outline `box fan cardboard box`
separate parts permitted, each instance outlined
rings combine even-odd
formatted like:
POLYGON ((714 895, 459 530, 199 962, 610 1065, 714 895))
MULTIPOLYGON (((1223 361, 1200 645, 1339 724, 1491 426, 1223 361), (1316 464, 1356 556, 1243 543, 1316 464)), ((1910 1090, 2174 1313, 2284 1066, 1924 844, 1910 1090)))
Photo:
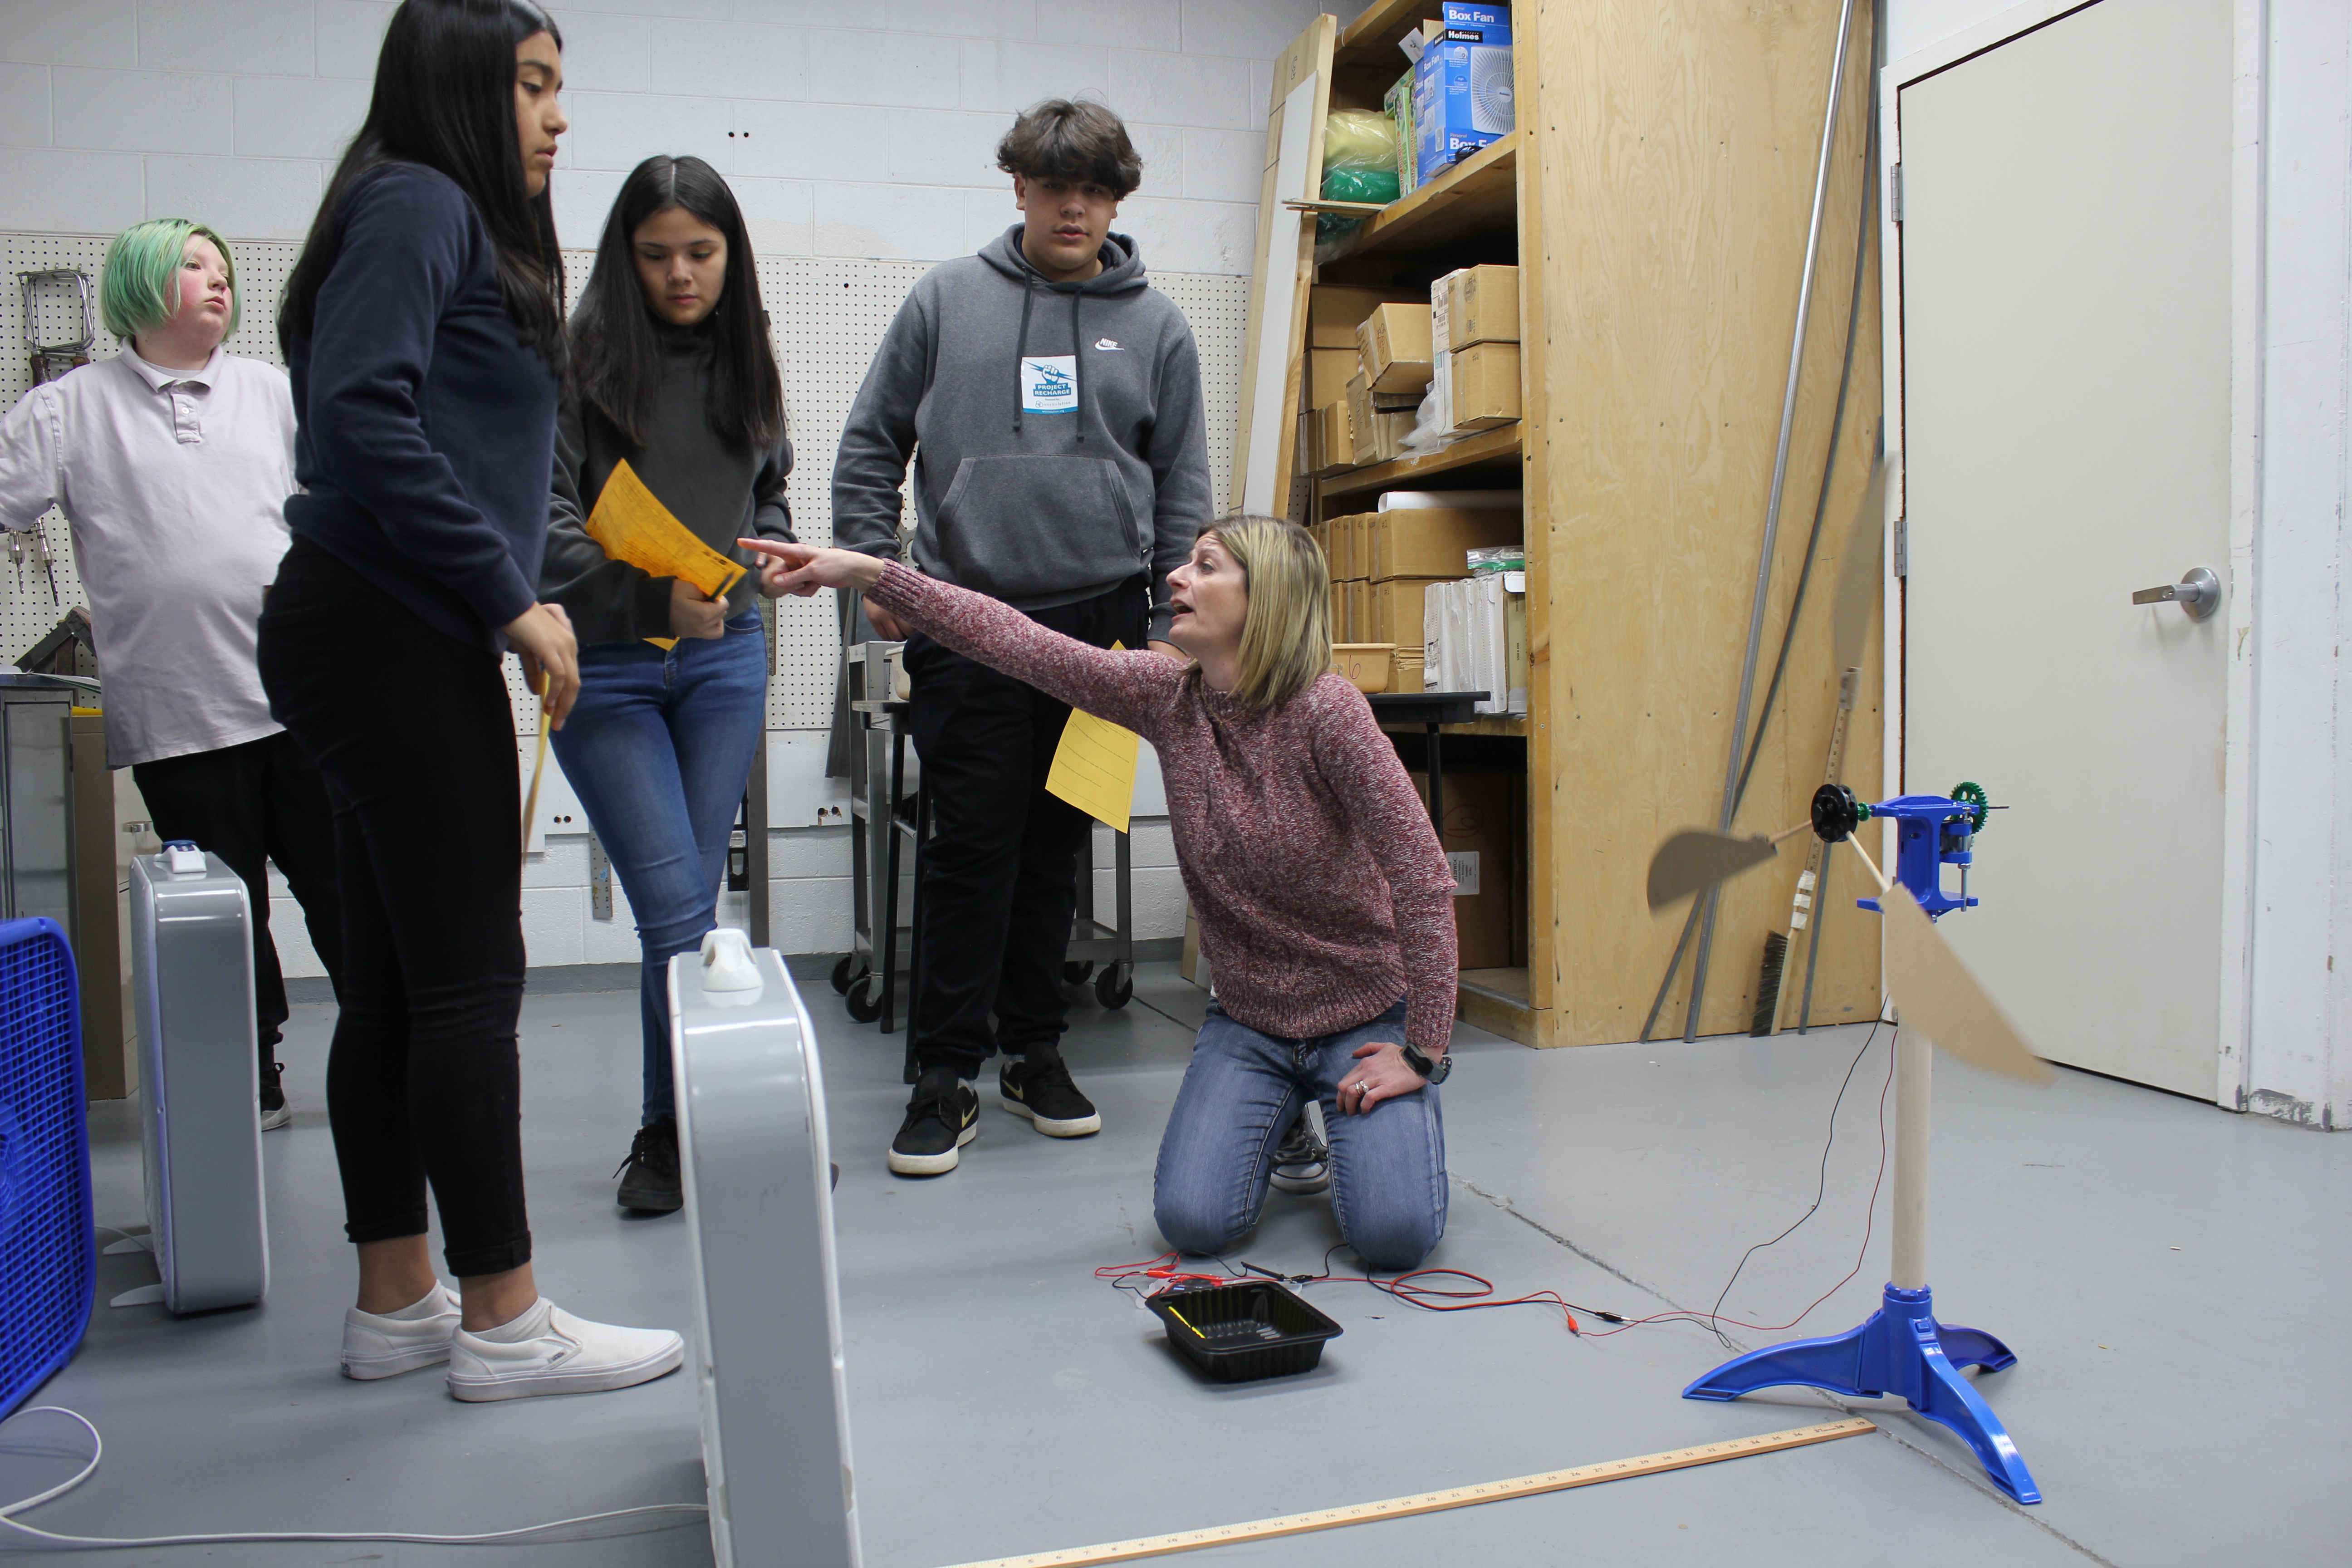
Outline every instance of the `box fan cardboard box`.
MULTIPOLYGON (((1448 769, 1444 775, 1444 817, 1440 839, 1458 887, 1454 898, 1459 970, 1513 967, 1527 961, 1519 906, 1520 868, 1519 796, 1525 774, 1503 772, 1463 772, 1448 769)), ((1410 775, 1425 811, 1429 801, 1427 773, 1416 771, 1410 775)))

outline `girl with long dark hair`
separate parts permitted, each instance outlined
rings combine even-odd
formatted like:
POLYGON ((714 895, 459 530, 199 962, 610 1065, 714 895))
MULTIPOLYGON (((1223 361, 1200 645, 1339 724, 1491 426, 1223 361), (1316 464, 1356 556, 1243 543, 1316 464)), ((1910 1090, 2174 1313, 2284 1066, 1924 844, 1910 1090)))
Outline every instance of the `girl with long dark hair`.
POLYGON ((763 730, 769 652, 756 604, 761 576, 749 571, 722 599, 607 556, 584 526, 621 462, 691 532, 714 550, 751 565, 737 536, 793 540, 783 490, 792 464, 781 387, 743 220, 727 183, 700 158, 653 156, 634 169, 614 202, 569 335, 570 369, 557 432, 549 537, 539 593, 568 612, 581 642, 582 696, 552 744, 619 876, 641 939, 644 1070, 640 1126, 620 1175, 619 1204, 638 1212, 670 1212, 681 1206, 666 979, 668 959, 695 947, 715 925, 717 891, 731 827, 763 730))
POLYGON ((562 118, 561 36, 530 0, 405 0, 388 23, 367 116, 334 175, 285 293, 279 325, 297 409, 296 493, 285 507, 292 542, 262 607, 257 658, 273 713, 320 765, 331 800, 344 923, 344 979, 328 1074, 329 1109, 361 1285, 343 1332, 345 1374, 372 1379, 445 1362, 456 1397, 481 1401, 624 1387, 673 1371, 683 1357, 678 1335, 583 1321, 539 1297, 533 1276, 520 1149, 518 1021, 524 979, 517 750, 500 659, 516 650, 550 727, 560 727, 579 689, 575 639, 562 610, 536 596, 562 347, 560 264, 547 189, 562 118), (436 1277, 427 1245, 427 1188, 437 1204, 454 1294, 436 1277))

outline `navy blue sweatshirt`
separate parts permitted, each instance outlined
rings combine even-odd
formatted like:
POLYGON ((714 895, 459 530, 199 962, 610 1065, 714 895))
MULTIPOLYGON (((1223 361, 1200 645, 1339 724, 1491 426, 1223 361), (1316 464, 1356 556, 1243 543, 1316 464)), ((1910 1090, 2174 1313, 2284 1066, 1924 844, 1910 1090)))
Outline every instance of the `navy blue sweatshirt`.
POLYGON ((543 550, 558 395, 557 381, 535 350, 520 345, 497 282, 492 245, 468 198, 448 177, 417 164, 393 163, 348 195, 335 261, 317 297, 310 336, 290 345, 289 358, 297 417, 296 479, 305 489, 285 502, 289 530, 328 550, 443 634, 497 651, 499 628, 532 605, 543 550))

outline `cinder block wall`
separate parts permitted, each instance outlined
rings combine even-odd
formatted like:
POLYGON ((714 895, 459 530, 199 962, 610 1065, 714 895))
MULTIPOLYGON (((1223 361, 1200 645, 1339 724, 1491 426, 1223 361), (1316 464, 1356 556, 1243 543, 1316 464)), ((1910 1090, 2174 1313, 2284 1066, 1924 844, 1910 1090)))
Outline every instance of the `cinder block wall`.
MULTIPOLYGON (((652 152, 699 154, 730 176, 761 253, 932 260, 969 252, 1015 220, 1007 177, 992 167, 993 148, 1013 111, 1045 96, 1092 96, 1121 112, 1146 163, 1145 184, 1120 213, 1155 272, 1246 275, 1250 269, 1272 58, 1322 6, 1307 0, 887 0, 855 8, 795 0, 588 0, 549 6, 566 39, 566 104, 572 122, 555 183, 559 231, 568 247, 591 247, 627 168, 652 152)), ((371 0, 0 0, 0 230, 106 235, 148 216, 191 216, 237 239, 299 239, 307 230, 332 163, 365 110, 373 60, 393 5, 371 0)), ((553 834, 525 870, 524 913, 533 965, 634 961, 635 931, 618 888, 610 922, 590 916, 585 836, 553 834)), ((847 829, 797 826, 771 836, 772 939, 788 952, 840 951, 852 925, 847 829)), ((1183 901, 1163 818, 1139 818, 1133 848, 1136 934, 1145 940, 1181 935, 1183 901)), ((271 922, 289 975, 321 974, 296 906, 277 881, 271 922)), ((1097 831, 1098 899, 1111 899, 1109 833, 1097 831)))

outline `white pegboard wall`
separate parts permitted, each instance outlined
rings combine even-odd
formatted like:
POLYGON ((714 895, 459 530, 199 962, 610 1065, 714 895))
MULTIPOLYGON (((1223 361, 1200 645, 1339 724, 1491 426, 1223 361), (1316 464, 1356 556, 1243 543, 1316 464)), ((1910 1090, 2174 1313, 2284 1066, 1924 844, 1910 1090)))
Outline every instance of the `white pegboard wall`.
MULTIPOLYGON (((831 459, 852 402, 888 322, 929 263, 770 255, 758 258, 757 272, 782 368, 795 466, 787 491, 797 533, 813 542, 831 542, 831 459)), ((1202 360, 1213 497, 1226 496, 1240 384, 1249 280, 1243 277, 1170 273, 1150 279, 1177 303, 1193 328, 1202 360)), ((777 677, 771 684, 768 728, 782 731, 825 730, 830 724, 839 647, 834 604, 822 597, 779 603, 777 677)), ((98 285, 106 237, 16 234, 0 237, 9 271, 0 308, 0 404, 12 407, 31 384, 16 273, 62 267, 85 269, 98 285)), ((0 659, 12 659, 55 626, 66 606, 83 601, 66 527, 53 510, 43 522, 56 563, 59 602, 52 604, 45 577, 28 565, 21 592, 9 574, 0 568, 0 659)), ((293 243, 231 241, 245 309, 229 351, 278 364, 275 319, 278 297, 300 247, 293 243)), ((36 323, 50 343, 77 334, 67 294, 52 290, 36 323)), ((511 660, 507 675, 520 733, 536 731, 536 710, 511 660)), ((593 252, 564 252, 568 309, 587 281, 593 252)), ((100 327, 96 355, 110 356, 121 346, 100 327)))

